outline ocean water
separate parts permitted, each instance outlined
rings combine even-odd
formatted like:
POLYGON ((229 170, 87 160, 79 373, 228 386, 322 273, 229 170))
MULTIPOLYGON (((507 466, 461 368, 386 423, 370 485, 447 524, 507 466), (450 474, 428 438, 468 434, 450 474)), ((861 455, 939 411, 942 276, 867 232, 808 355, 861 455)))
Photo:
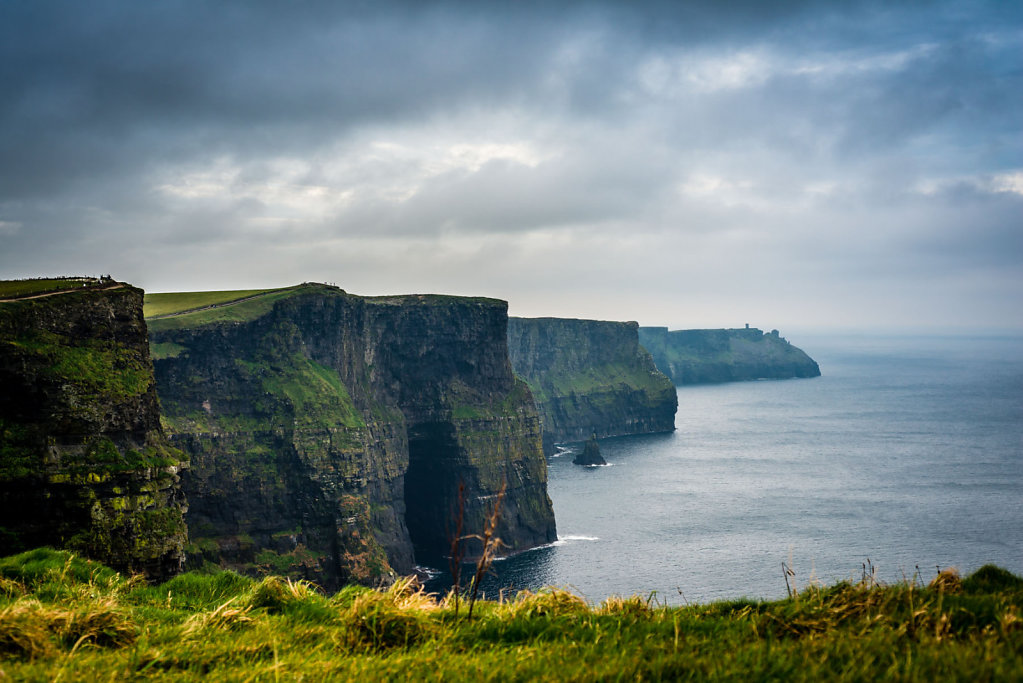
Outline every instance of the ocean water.
MULTIPOLYGON (((585 468, 571 464, 574 445, 549 461, 549 487, 559 530, 559 542, 500 561, 480 587, 492 598, 501 590, 563 585, 596 603, 611 595, 652 594, 670 605, 740 597, 777 598, 787 595, 783 562, 794 570, 788 581, 801 589, 811 582, 859 579, 868 560, 885 582, 919 575, 928 581, 938 569, 953 566, 965 573, 991 562, 1023 575, 1023 338, 833 337, 807 335, 791 339, 822 364, 822 378, 681 387, 675 433, 606 439, 600 445, 609 467, 585 468)), ((442 573, 427 586, 442 591, 449 580, 442 573)))

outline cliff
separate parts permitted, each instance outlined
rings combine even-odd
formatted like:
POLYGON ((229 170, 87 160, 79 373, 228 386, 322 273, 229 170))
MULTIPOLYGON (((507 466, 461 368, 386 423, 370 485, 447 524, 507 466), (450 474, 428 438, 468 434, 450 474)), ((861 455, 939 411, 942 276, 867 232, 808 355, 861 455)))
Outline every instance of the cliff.
POLYGON ((803 351, 779 336, 776 330, 766 334, 755 328, 733 329, 704 329, 669 331, 666 327, 641 327, 639 331, 640 343, 650 351, 658 368, 672 379, 676 385, 767 379, 807 378, 821 376, 818 364, 803 351))
POLYGON ((171 447, 162 430, 143 313, 143 292, 121 282, 74 280, 77 291, 59 291, 61 281, 27 281, 31 284, 52 283, 54 291, 33 298, 0 301, 0 544, 6 553, 46 545, 74 550, 123 571, 141 571, 154 578, 166 578, 180 569, 186 536, 183 514, 186 507, 178 481, 184 455, 171 447))
POLYGON ((506 351, 506 304, 496 300, 421 296, 363 298, 326 285, 305 285, 284 290, 196 295, 150 295, 146 305, 165 313, 149 321, 157 381, 173 442, 191 454, 193 465, 182 483, 192 503, 187 517, 196 552, 206 561, 248 572, 273 571, 312 579, 331 589, 347 582, 372 583, 394 572, 410 572, 416 558, 434 558, 446 552, 459 481, 468 489, 464 529, 478 530, 494 496, 507 478, 508 490, 500 535, 512 553, 556 539, 536 412, 527 388, 513 378, 506 351), (175 301, 198 307, 175 312, 175 301))
POLYGON ((672 431, 677 404, 677 395, 671 381, 656 368, 650 355, 638 344, 637 323, 549 318, 510 318, 508 330, 508 346, 513 369, 528 384, 536 400, 544 432, 545 445, 549 448, 554 442, 583 441, 593 434, 600 438, 620 435, 672 431))

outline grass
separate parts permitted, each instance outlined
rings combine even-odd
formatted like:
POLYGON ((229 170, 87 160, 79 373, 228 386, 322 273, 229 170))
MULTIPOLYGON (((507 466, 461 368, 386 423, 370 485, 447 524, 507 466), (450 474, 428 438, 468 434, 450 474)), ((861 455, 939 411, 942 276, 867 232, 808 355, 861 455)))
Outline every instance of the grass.
POLYGON ((0 299, 19 297, 81 288, 101 284, 98 279, 87 277, 63 277, 59 278, 37 278, 18 280, 0 280, 0 299))
POLYGON ((300 354, 294 354, 290 359, 292 371, 267 376, 263 381, 265 391, 273 394, 286 396, 294 407, 297 425, 333 427, 339 424, 351 429, 366 428, 365 421, 355 408, 349 393, 335 370, 324 366, 300 354))
POLYGON ((145 313, 149 330, 155 332, 198 327, 212 324, 242 322, 254 320, 270 312, 277 302, 300 293, 321 288, 334 292, 339 290, 322 285, 306 284, 293 287, 259 291, 247 298, 238 299, 237 295, 245 291, 146 295, 145 313), (206 294, 211 296, 203 306, 216 306, 212 308, 177 308, 185 304, 179 302, 174 304, 173 297, 183 297, 184 301, 195 303, 201 300, 196 294, 206 294), (228 295, 217 301, 215 295, 228 295), (150 312, 161 310, 167 311, 163 313, 150 312), (167 317, 153 317, 158 315, 167 317))
POLYGON ((351 586, 328 598, 310 584, 270 577, 257 582, 231 573, 185 574, 159 586, 148 586, 64 552, 43 549, 0 560, 0 677, 15 680, 103 680, 153 678, 272 681, 285 680, 668 680, 716 678, 734 680, 1019 680, 1023 675, 1023 579, 990 565, 963 579, 950 573, 926 587, 920 580, 885 587, 866 577, 860 583, 809 589, 784 600, 769 602, 743 600, 668 608, 651 599, 614 597, 596 606, 565 590, 522 591, 511 600, 478 602, 473 620, 455 617, 452 598, 425 595, 412 579, 401 579, 384 592, 351 586))
MULTIPOLYGON (((0 341, 0 349, 11 358, 19 358, 30 367, 38 368, 39 375, 49 381, 70 386, 81 396, 98 397, 102 400, 121 401, 143 394, 148 390, 153 380, 151 367, 139 349, 123 343, 98 339, 82 339, 40 330, 33 331, 0 341)), ((86 407, 90 403, 83 399, 80 404, 86 407)))
POLYGON ((204 307, 227 303, 241 299, 247 298, 277 290, 269 289, 217 291, 193 292, 159 293, 146 293, 144 297, 144 314, 147 318, 155 316, 173 314, 204 307))
POLYGON ((187 347, 173 342, 150 342, 150 355, 153 361, 177 357, 188 351, 187 347))

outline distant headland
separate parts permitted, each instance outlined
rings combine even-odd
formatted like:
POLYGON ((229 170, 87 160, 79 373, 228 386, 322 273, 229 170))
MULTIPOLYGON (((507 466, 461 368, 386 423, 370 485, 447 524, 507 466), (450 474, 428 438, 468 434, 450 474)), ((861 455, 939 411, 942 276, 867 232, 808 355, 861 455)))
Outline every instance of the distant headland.
POLYGON ((736 329, 697 329, 669 331, 667 327, 639 327, 639 341, 652 355, 657 368, 666 375, 678 386, 682 385, 768 379, 808 378, 821 376, 819 364, 804 352, 780 336, 777 330, 766 333, 759 329, 747 326, 736 329))

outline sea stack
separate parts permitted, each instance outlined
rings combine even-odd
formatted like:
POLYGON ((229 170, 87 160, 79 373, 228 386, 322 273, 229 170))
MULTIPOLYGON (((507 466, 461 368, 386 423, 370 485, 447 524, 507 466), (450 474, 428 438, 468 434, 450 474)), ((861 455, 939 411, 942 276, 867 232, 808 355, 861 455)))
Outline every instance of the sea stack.
POLYGON ((573 459, 573 464, 585 466, 598 466, 607 464, 600 452, 595 432, 585 444, 583 450, 573 459))

